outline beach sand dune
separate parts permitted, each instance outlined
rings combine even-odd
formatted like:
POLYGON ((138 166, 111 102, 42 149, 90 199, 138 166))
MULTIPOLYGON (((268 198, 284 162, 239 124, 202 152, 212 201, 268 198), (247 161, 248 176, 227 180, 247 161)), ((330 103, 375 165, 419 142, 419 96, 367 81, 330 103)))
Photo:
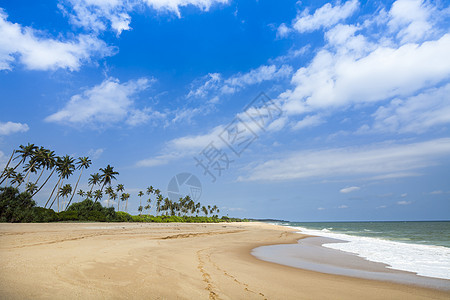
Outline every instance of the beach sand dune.
POLYGON ((78 223, 55 223, 51 224, 0 224, 0 299, 7 299, 431 299, 450 299, 449 292, 393 283, 326 274, 294 268, 260 260, 251 255, 251 250, 261 245, 296 243, 302 236, 289 228, 260 223, 193 224, 78 223))

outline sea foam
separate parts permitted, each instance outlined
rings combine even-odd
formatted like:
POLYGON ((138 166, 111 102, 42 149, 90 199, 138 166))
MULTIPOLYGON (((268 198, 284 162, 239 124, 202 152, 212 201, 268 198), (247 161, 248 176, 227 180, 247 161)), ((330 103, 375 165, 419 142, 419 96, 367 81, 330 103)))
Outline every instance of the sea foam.
POLYGON ((330 230, 312 230, 300 227, 292 227, 301 230, 301 233, 312 235, 332 238, 341 240, 347 242, 325 244, 322 246, 334 249, 352 253, 371 261, 384 263, 390 266, 390 268, 400 270, 412 272, 422 276, 446 279, 450 279, 450 248, 439 246, 415 244, 406 243, 369 237, 356 236, 340 233, 331 232, 330 230))

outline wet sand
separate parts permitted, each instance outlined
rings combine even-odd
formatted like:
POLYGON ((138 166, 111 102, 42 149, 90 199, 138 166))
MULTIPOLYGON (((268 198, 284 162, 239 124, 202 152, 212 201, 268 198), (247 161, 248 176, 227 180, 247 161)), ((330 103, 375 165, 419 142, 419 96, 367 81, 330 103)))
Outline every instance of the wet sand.
POLYGON ((289 228, 259 223, 203 224, 153 224, 119 223, 54 223, 50 224, 0 224, 0 299, 227 299, 446 299, 450 299, 450 292, 416 286, 329 274, 295 268, 258 259, 251 254, 252 249, 263 245, 286 244, 295 244, 303 236, 289 228))

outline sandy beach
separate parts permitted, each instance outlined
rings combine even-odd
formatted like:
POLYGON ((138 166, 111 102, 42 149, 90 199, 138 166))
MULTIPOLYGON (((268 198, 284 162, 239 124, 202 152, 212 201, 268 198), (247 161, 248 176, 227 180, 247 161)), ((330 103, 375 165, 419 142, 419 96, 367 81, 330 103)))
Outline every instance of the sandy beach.
POLYGON ((94 223, 55 223, 51 224, 0 224, 0 299, 245 299, 450 299, 450 292, 408 285, 320 273, 282 265, 257 259, 251 253, 252 249, 265 245, 297 243, 302 236, 289 228, 261 223, 179 224, 94 223))

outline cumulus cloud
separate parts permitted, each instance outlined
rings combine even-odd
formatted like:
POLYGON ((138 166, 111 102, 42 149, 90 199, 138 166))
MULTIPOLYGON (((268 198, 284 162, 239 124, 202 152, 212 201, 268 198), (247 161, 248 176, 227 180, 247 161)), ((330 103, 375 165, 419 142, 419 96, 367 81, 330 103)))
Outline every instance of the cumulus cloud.
POLYGON ((46 34, 30 27, 24 27, 19 24, 11 22, 7 20, 7 14, 0 7, 0 70, 11 70, 15 62, 18 61, 28 69, 33 70, 54 70, 60 68, 71 70, 78 70, 83 62, 89 62, 93 56, 99 58, 112 55, 115 50, 96 37, 89 35, 80 35, 70 40, 55 39, 46 36, 46 34))
POLYGON ((283 104, 283 110, 289 118, 297 118, 302 115, 308 115, 297 121, 299 129, 318 125, 326 121, 323 117, 320 122, 310 124, 311 117, 322 111, 328 112, 374 104, 380 102, 392 101, 390 105, 383 107, 373 115, 375 121, 372 127, 366 124, 361 132, 367 133, 371 129, 404 132, 425 131, 440 125, 448 124, 448 108, 444 96, 448 89, 445 85, 450 80, 450 62, 447 58, 450 48, 450 35, 444 25, 438 25, 433 19, 442 18, 447 12, 438 9, 433 3, 416 0, 407 1, 397 0, 387 12, 380 8, 375 14, 360 17, 354 24, 344 24, 344 16, 350 16, 352 11, 358 7, 358 1, 349 1, 335 5, 327 4, 310 15, 307 10, 301 13, 294 23, 301 20, 301 31, 307 31, 325 27, 324 46, 318 50, 309 63, 295 71, 291 81, 292 87, 280 94, 278 98, 283 104), (329 23, 323 23, 318 20, 328 20, 324 16, 327 12, 331 15, 342 16, 342 18, 330 18, 329 23), (348 13, 337 14, 344 11, 348 13), (346 10, 341 9, 346 6, 346 10))
POLYGON ((9 135, 15 133, 22 132, 26 132, 29 130, 29 126, 27 124, 23 123, 17 123, 8 121, 7 123, 0 122, 0 135, 9 135))
POLYGON ((176 14, 180 18, 180 7, 193 6, 204 11, 208 11, 213 4, 225 4, 229 0, 133 0, 129 1, 125 0, 60 0, 59 7, 70 19, 74 25, 96 32, 104 31, 110 28, 119 35, 124 31, 131 30, 131 18, 130 13, 135 10, 140 9, 144 6, 151 8, 157 11, 165 11, 176 14))
POLYGON ((359 6, 359 2, 356 0, 350 0, 352 1, 347 1, 341 5, 340 3, 333 6, 332 4, 328 3, 323 6, 315 11, 314 14, 310 14, 308 9, 301 12, 294 21, 293 28, 301 33, 310 32, 322 28, 328 28, 349 17, 357 10, 359 6))
POLYGON ((391 18, 388 24, 391 31, 396 32, 396 36, 402 43, 419 41, 433 33, 433 27, 431 21, 431 17, 434 11, 433 7, 422 0, 399 0, 394 2, 390 11, 389 14, 391 18))
POLYGON ((355 186, 351 186, 351 187, 344 188, 340 190, 340 193, 345 193, 343 194, 349 193, 360 190, 360 187, 355 186))
POLYGON ((72 96, 68 103, 59 111, 45 118, 45 121, 74 125, 86 125, 95 126, 93 125, 107 126, 119 122, 124 121, 131 126, 139 125, 146 122, 152 115, 150 109, 144 109, 140 110, 136 108, 133 97, 138 93, 146 89, 150 86, 151 80, 144 78, 129 81, 121 84, 118 79, 112 78, 108 78, 98 85, 84 91, 83 93, 72 96))
POLYGON ((372 175, 397 177, 402 176, 408 176, 410 171, 424 168, 435 165, 439 158, 450 155, 450 137, 423 142, 407 144, 375 145, 363 148, 338 148, 316 151, 300 151, 284 155, 280 158, 270 160, 252 167, 247 176, 238 177, 242 181, 283 181, 296 179, 317 178, 332 178, 336 176, 368 176, 372 175))

